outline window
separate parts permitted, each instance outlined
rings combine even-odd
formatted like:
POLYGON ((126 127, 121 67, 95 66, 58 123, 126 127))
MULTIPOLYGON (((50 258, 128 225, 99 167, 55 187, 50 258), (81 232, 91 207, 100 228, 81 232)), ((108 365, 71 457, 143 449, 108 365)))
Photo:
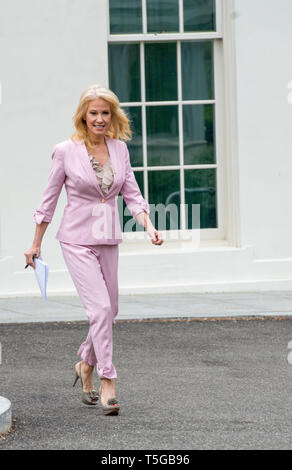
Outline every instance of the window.
POLYGON ((130 117, 133 139, 127 143, 135 175, 142 193, 150 204, 172 205, 177 208, 176 228, 171 217, 167 217, 166 226, 159 226, 159 220, 154 221, 159 230, 186 229, 198 228, 198 221, 192 217, 191 204, 200 204, 200 228, 208 231, 208 236, 219 238, 222 233, 223 221, 219 221, 218 212, 219 167, 218 162, 220 137, 217 132, 220 109, 220 77, 216 78, 219 69, 221 38, 219 13, 221 4, 218 0, 109 0, 109 33, 108 48, 109 70, 109 86, 118 96, 122 106, 130 117))

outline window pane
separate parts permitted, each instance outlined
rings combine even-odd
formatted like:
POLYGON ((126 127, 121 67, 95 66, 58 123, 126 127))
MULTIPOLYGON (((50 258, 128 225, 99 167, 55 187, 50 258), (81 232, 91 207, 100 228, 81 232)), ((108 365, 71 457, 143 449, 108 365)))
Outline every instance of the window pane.
POLYGON ((179 15, 178 0, 147 0, 147 32, 179 32, 179 15))
POLYGON ((123 107, 128 116, 130 120, 130 127, 132 131, 132 141, 127 141, 127 145, 129 152, 130 156, 131 166, 135 167, 138 166, 143 166, 143 159, 142 136, 142 131, 141 110, 140 106, 134 107, 123 107))
POLYGON ((153 43, 149 44, 145 44, 145 70, 146 92, 146 101, 158 101, 177 100, 177 74, 176 43, 153 43))
POLYGON ((142 7, 141 0, 109 0, 110 14, 110 34, 142 33, 142 7))
POLYGON ((184 6, 184 31, 216 31, 215 4, 215 0, 184 0, 183 4, 184 6))
POLYGON ((200 229, 209 228, 217 228, 216 190, 216 169, 199 169, 197 170, 185 170, 185 202, 187 205, 187 214, 188 222, 187 227, 188 229, 195 228, 199 228, 196 223, 196 220, 192 220, 192 204, 200 204, 200 229))
POLYGON ((150 218, 155 227, 159 230, 170 230, 168 229, 176 230, 180 228, 180 177, 179 170, 173 170, 169 171, 149 171, 148 174, 149 200, 149 204, 161 204, 162 206, 156 208, 155 212, 152 210, 150 214, 150 218))
POLYGON ((139 44, 111 44, 109 47, 109 87, 118 97, 121 102, 132 102, 141 101, 140 84, 140 59, 139 44))
POLYGON ((214 110, 214 105, 183 105, 183 125, 184 147, 184 164, 210 164, 215 163, 216 159, 215 154, 215 133, 214 110))
POLYGON ((213 72, 213 43, 210 41, 198 41, 196 42, 182 42, 181 46, 182 60, 182 90, 183 100, 191 100, 214 99, 213 72))
POLYGON ((146 111, 147 139, 147 158, 148 166, 172 165, 179 164, 179 148, 178 125, 178 106, 147 106, 146 111))
MULTIPOLYGON (((122 209, 123 207, 123 218, 121 213, 120 215, 120 221, 121 227, 123 232, 131 232, 142 231, 144 230, 143 226, 138 223, 135 223, 135 221, 126 205, 125 201, 123 199, 122 209)), ((144 190, 143 171, 135 171, 134 174, 137 182, 141 191, 142 195, 144 195, 144 190)), ((127 145, 128 147, 128 142, 127 145)))

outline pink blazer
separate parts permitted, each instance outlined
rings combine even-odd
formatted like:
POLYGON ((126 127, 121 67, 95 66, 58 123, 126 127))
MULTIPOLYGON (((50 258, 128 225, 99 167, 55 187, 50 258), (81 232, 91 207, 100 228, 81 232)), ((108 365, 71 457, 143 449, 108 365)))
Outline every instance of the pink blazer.
POLYGON ((139 212, 144 211, 149 214, 149 205, 143 198, 131 167, 127 145, 121 140, 106 137, 106 142, 111 160, 115 171, 113 183, 107 195, 103 195, 90 162, 85 144, 81 142, 75 142, 69 139, 55 145, 52 155, 53 162, 47 185, 40 205, 33 215, 34 220, 38 225, 44 221, 51 222, 63 184, 65 184, 67 195, 67 202, 59 228, 56 235, 56 239, 65 242, 77 244, 117 244, 122 242, 122 235, 119 218, 118 207, 118 195, 121 193, 129 210, 134 218, 139 212))

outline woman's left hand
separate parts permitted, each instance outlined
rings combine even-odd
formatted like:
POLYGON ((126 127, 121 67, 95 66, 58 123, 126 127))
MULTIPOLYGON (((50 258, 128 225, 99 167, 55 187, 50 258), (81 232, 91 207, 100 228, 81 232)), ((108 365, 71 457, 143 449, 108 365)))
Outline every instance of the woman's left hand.
POLYGON ((162 240, 161 236, 158 231, 154 228, 148 231, 147 232, 151 239, 153 244, 157 245, 161 245, 163 242, 163 238, 162 240))
POLYGON ((156 230, 151 221, 148 215, 145 211, 141 211, 136 215, 136 219, 140 225, 141 224, 146 229, 147 233, 151 239, 153 244, 157 245, 161 245, 163 242, 163 240, 160 233, 156 230))

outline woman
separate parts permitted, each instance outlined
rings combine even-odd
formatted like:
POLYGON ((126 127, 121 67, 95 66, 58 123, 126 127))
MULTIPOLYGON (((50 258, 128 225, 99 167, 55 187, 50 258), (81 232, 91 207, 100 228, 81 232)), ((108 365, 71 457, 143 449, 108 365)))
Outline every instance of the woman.
POLYGON ((119 414, 119 404, 116 398, 115 386, 116 370, 112 362, 112 329, 118 310, 118 245, 122 242, 122 238, 117 205, 117 196, 121 193, 133 217, 144 226, 154 245, 161 245, 164 241, 149 219, 149 206, 143 198, 131 167, 126 141, 132 137, 128 118, 120 106, 118 98, 111 90, 97 85, 92 85, 82 95, 74 117, 75 134, 69 139, 54 146, 52 157, 53 161, 47 187, 44 192, 40 207, 34 213, 36 228, 32 247, 25 254, 26 262, 35 269, 33 255, 40 256, 42 239, 48 224, 52 219, 60 192, 64 183, 67 191, 67 203, 59 229, 56 236, 60 243, 64 259, 89 320, 89 332, 87 338, 81 345, 77 354, 83 359, 75 365, 75 384, 79 377, 83 389, 82 400, 86 404, 95 405, 99 397, 104 414, 119 414), (98 393, 93 386, 92 377, 94 366, 102 383, 98 393))

